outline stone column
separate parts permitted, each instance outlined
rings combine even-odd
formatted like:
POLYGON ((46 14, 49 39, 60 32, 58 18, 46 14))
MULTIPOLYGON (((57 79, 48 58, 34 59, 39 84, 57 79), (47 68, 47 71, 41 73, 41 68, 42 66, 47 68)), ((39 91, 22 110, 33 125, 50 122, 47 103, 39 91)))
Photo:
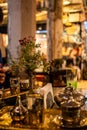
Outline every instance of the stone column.
POLYGON ((36 17, 35 19, 36 11, 36 0, 8 0, 8 49, 10 52, 12 58, 15 59, 13 58, 18 58, 19 44, 19 39, 23 38, 27 36, 35 36, 36 26, 36 19, 35 21, 36 17))
POLYGON ((48 59, 50 60, 58 58, 61 58, 62 56, 62 38, 63 28, 62 17, 63 7, 62 3, 63 5, 63 0, 51 0, 49 1, 48 16, 48 25, 47 23, 48 27, 48 59))

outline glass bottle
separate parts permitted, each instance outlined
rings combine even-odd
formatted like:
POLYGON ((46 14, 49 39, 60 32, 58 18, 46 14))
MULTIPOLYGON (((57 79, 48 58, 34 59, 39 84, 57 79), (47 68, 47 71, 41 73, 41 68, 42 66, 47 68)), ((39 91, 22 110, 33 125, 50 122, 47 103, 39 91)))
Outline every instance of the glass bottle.
POLYGON ((43 117, 43 97, 38 93, 34 93, 32 94, 27 94, 26 97, 27 102, 26 100, 27 103, 28 115, 28 124, 31 125, 40 125, 38 124, 42 123, 43 119, 42 115, 43 117))

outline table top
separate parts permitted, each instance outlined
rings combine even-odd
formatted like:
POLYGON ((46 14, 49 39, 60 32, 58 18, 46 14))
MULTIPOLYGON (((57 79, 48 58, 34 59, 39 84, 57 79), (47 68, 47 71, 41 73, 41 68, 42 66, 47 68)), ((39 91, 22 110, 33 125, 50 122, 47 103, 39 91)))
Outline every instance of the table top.
MULTIPOLYGON (((9 110, 9 105, 6 109, 6 111, 7 113, 4 112, 4 113, 0 118, 0 129, 5 130, 64 130, 68 129, 68 130, 72 129, 76 129, 87 130, 87 111, 82 110, 81 113, 83 116, 81 119, 80 124, 76 126, 67 127, 62 125, 60 118, 61 116, 61 110, 59 109, 44 109, 43 114, 43 118, 42 122, 38 123, 40 122, 37 123, 36 121, 36 123, 32 121, 30 121, 34 123, 34 124, 31 123, 30 125, 29 122, 26 122, 22 123, 24 122, 19 122, 13 123, 11 118, 8 112, 7 111, 8 108, 9 110), (1 118, 4 114, 4 121, 3 118, 1 118)), ((28 117, 30 115, 29 113, 28 117)), ((31 119, 32 120, 32 116, 31 119)))
MULTIPOLYGON (((0 129, 5 130, 61 130, 68 129, 68 130, 72 129, 76 129, 87 130, 87 106, 83 107, 82 111, 81 109, 81 114, 82 116, 80 122, 80 124, 76 126, 72 126, 70 128, 70 126, 68 127, 63 125, 61 119, 61 110, 59 108, 45 109, 43 111, 42 116, 42 120, 43 118, 42 122, 38 123, 39 122, 33 123, 35 124, 31 123, 29 125, 29 121, 28 123, 24 122, 20 122, 19 124, 19 122, 13 123, 10 113, 10 107, 13 107, 11 106, 6 106, 1 109, 0 110, 0 129)), ((4 98, 7 99, 11 98, 17 95, 11 95, 7 97, 4 98)), ((31 118, 33 114, 32 113, 31 117, 29 112, 28 116, 28 118, 29 116, 32 123, 32 118, 31 118)), ((23 92, 20 94, 23 95, 27 93, 27 91, 23 92)), ((34 116, 35 118, 35 115, 34 116)))

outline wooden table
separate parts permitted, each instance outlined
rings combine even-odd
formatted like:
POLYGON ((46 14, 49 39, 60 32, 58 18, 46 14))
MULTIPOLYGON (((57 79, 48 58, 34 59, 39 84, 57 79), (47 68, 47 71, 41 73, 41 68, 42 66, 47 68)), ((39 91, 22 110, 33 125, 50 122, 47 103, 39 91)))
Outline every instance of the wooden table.
MULTIPOLYGON (((1 123, 1 120, 0 123, 0 129, 5 130, 66 130, 66 129, 70 130, 72 128, 68 128, 61 126, 63 125, 59 125, 60 120, 59 119, 61 118, 59 118, 61 115, 61 110, 59 109, 45 109, 43 112, 43 118, 42 123, 37 123, 33 125, 34 124, 30 125, 27 123, 29 122, 25 123, 15 123, 17 124, 12 123, 12 122, 7 125, 1 123)), ((84 126, 84 127, 82 126, 74 127, 74 125, 72 129, 76 129, 87 130, 87 124, 85 125, 84 126)), ((82 111, 82 115, 87 117, 87 111, 82 111)))

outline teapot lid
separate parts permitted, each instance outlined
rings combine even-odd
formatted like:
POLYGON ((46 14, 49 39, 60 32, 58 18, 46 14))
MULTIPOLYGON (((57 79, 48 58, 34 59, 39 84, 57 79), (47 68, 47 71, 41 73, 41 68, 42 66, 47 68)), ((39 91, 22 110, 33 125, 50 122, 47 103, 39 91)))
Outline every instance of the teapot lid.
POLYGON ((66 108, 73 108, 71 109, 75 108, 79 108, 81 106, 80 102, 76 101, 73 97, 72 95, 67 101, 61 102, 61 107, 66 108))
POLYGON ((70 83, 70 86, 67 86, 64 91, 64 93, 73 92, 74 91, 73 86, 72 87, 70 83))

